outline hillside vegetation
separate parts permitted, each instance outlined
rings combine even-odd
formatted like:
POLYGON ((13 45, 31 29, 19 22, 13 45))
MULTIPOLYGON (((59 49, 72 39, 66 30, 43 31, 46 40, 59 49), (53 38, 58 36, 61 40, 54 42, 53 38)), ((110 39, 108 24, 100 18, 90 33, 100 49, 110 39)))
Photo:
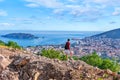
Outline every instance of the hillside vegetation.
MULTIPOLYGON (((73 59, 76 60, 81 60, 85 62, 90 65, 95 66, 93 67, 97 67, 101 69, 109 69, 114 72, 116 72, 120 71, 120 66, 116 61, 108 59, 104 59, 97 55, 95 51, 94 53, 93 53, 89 55, 84 56, 80 58, 76 56, 73 56, 73 59)), ((62 53, 53 49, 44 50, 46 49, 42 50, 42 54, 40 55, 50 58, 55 58, 61 60, 67 60, 66 56, 64 56, 66 55, 62 53)))
POLYGON ((116 61, 108 59, 104 59, 99 56, 94 52, 93 54, 81 57, 80 60, 81 60, 87 63, 88 64, 93 65, 91 66, 95 66, 101 69, 109 69, 114 72, 116 72, 120 71, 120 66, 116 61))
POLYGON ((53 49, 49 49, 47 50, 43 49, 41 54, 39 55, 43 56, 53 59, 66 60, 67 60, 66 56, 64 56, 66 55, 61 52, 53 49))
POLYGON ((18 49, 22 49, 22 47, 15 42, 13 41, 8 41, 8 43, 6 43, 0 40, 0 46, 4 46, 13 48, 18 49))

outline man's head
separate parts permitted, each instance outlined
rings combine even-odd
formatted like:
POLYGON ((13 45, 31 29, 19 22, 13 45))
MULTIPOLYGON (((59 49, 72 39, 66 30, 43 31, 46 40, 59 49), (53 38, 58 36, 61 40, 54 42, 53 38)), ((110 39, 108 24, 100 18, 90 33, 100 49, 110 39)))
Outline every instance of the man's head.
POLYGON ((69 41, 70 41, 70 39, 66 40, 69 41))

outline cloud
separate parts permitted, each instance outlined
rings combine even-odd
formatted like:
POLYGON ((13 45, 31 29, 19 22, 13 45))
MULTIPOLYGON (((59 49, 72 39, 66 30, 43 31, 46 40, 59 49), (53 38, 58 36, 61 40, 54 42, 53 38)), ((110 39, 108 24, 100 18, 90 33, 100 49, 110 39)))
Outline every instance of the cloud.
POLYGON ((109 24, 113 24, 118 23, 114 21, 110 21, 112 22, 109 22, 109 24))
POLYGON ((8 15, 6 11, 2 10, 0 10, 0 16, 7 16, 8 15))
POLYGON ((16 24, 8 23, 0 23, 0 26, 8 27, 9 26, 14 26, 16 24))
POLYGON ((70 2, 77 2, 79 0, 67 0, 70 2))
POLYGON ((99 10, 97 8, 93 8, 89 6, 83 6, 75 5, 77 6, 73 5, 68 5, 67 8, 69 8, 70 12, 70 14, 74 15, 75 16, 79 16, 83 15, 88 16, 95 14, 95 15, 98 14, 99 14, 99 10))
POLYGON ((25 24, 32 24, 36 22, 41 21, 41 18, 33 15, 32 16, 26 17, 14 17, 8 19, 10 20, 18 23, 25 24))
POLYGON ((103 4, 107 6, 119 6, 120 2, 120 0, 85 0, 86 3, 90 4, 91 3, 103 5, 103 4))
POLYGON ((12 19, 10 20, 19 21, 32 21, 32 18, 18 18, 14 17, 9 19, 12 19))
POLYGON ((39 7, 39 5, 34 3, 29 3, 31 4, 27 4, 26 6, 34 8, 35 7, 39 7))
POLYGON ((74 17, 72 18, 77 18, 78 21, 82 21, 86 22, 91 21, 89 22, 96 21, 102 17, 103 17, 105 13, 104 10, 106 7, 107 6, 101 5, 94 5, 94 6, 89 3, 87 5, 87 2, 84 3, 83 1, 80 1, 81 4, 64 4, 64 7, 58 8, 59 9, 54 9, 53 13, 56 13, 54 14, 59 15, 59 13, 61 17, 61 13, 63 15, 69 15, 74 17))
POLYGON ((30 2, 25 6, 32 7, 37 7, 42 6, 48 8, 57 8, 61 6, 63 4, 61 3, 56 0, 48 0, 50 1, 46 0, 25 0, 26 2, 30 2))
POLYGON ((119 16, 120 14, 120 7, 116 7, 118 8, 115 8, 114 12, 111 14, 114 16, 119 16))
POLYGON ((61 14, 66 10, 62 9, 56 9, 52 12, 55 14, 61 14))
POLYGON ((61 15, 59 16, 64 15, 69 15, 73 17, 74 19, 72 20, 76 19, 74 20, 78 19, 76 20, 81 21, 87 22, 90 21, 90 22, 95 21, 103 16, 102 11, 102 10, 96 7, 97 8, 93 7, 92 7, 88 5, 82 6, 84 5, 66 5, 66 7, 65 5, 63 9, 56 9, 52 12, 55 13, 57 15, 61 15))
POLYGON ((110 0, 84 0, 87 2, 91 2, 101 4, 106 3, 110 0))
MULTIPOLYGON (((71 17, 79 19, 81 21, 88 21, 95 20, 93 21, 97 20, 96 21, 100 19, 102 18, 100 17, 106 16, 104 17, 111 15, 111 14, 115 16, 120 15, 120 10, 116 9, 115 10, 114 12, 111 12, 109 8, 113 8, 112 9, 116 7, 116 6, 119 7, 120 7, 120 0, 63 0, 65 1, 61 0, 48 0, 50 1, 46 0, 24 0, 29 3, 25 6, 30 7, 41 7, 41 6, 45 8, 49 8, 51 11, 54 17, 55 16, 57 15, 58 16, 65 15, 63 16, 71 16, 71 17)), ((66 17, 68 18, 70 17, 66 17)))

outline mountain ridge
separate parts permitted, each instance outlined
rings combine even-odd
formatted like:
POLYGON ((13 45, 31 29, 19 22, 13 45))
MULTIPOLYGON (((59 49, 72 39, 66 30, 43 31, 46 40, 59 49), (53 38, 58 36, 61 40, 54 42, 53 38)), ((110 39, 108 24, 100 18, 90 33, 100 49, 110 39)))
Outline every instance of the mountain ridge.
POLYGON ((119 36, 120 32, 120 28, 116 29, 108 31, 98 34, 97 34, 89 37, 92 38, 109 38, 116 39, 120 39, 120 34, 119 36))

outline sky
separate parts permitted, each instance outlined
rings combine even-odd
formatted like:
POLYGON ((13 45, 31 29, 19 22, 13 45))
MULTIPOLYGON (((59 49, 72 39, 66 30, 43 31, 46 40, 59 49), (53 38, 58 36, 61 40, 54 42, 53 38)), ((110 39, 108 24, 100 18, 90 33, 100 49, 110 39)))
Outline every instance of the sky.
POLYGON ((120 28, 120 0, 0 0, 0 30, 40 30, 59 31, 106 31, 114 29, 120 28))

